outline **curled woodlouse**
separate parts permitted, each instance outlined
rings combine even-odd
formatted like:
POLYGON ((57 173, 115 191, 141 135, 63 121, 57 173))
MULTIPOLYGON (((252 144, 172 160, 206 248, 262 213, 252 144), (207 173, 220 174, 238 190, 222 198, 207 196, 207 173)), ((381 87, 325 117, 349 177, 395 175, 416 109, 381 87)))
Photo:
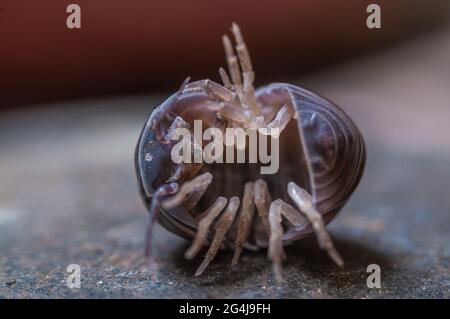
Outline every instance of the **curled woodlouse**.
MULTIPOLYGON (((231 28, 236 42, 235 49, 227 36, 222 36, 230 76, 221 68, 222 85, 206 79, 194 82, 185 81, 180 89, 152 112, 143 129, 136 148, 135 163, 138 181, 143 200, 149 211, 150 219, 147 237, 147 254, 151 254, 151 231, 155 220, 170 231, 193 241, 184 257, 191 259, 203 248, 208 246, 205 258, 195 274, 200 276, 221 248, 234 249, 232 265, 236 265, 243 249, 257 249, 268 246, 268 255, 272 262, 277 280, 282 281, 282 260, 286 257, 282 246, 315 233, 320 245, 340 267, 343 262, 324 226, 330 222, 347 201, 359 182, 364 168, 366 154, 363 138, 352 120, 335 104, 305 89, 290 84, 274 83, 255 90, 253 86, 254 75, 248 51, 238 26, 234 23, 231 28), (174 132, 180 128, 192 131, 196 120, 202 120, 203 129, 216 128, 222 132, 229 128, 243 128, 258 131, 258 139, 272 129, 278 129, 278 135, 270 135, 269 141, 277 140, 279 147, 279 170, 274 174, 261 174, 262 163, 235 163, 175 162, 170 154, 177 140, 171 138, 174 132), (259 129, 266 129, 263 135, 259 129)), ((198 143, 198 139, 192 138, 191 144, 198 143)))

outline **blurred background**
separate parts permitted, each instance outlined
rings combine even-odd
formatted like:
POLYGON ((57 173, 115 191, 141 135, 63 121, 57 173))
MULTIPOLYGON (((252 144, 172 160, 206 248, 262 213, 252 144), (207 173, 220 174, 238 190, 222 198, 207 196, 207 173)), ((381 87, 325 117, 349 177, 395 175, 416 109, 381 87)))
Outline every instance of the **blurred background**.
POLYGON ((372 1, 356 0, 339 1, 327 0, 312 1, 288 0, 263 2, 230 0, 224 1, 194 0, 190 1, 168 0, 135 0, 128 2, 118 0, 76 1, 81 9, 81 29, 66 28, 67 8, 71 1, 41 0, 32 4, 19 0, 0 0, 1 69, 0 88, 2 106, 20 105, 52 100, 98 95, 142 92, 147 93, 174 90, 189 74, 193 79, 206 78, 218 79, 217 69, 225 64, 220 35, 229 30, 232 20, 241 26, 251 51, 257 74, 257 82, 278 81, 329 66, 345 59, 384 48, 418 36, 422 33, 441 24, 448 14, 449 4, 444 0, 414 0, 376 1, 382 8, 382 29, 370 29, 366 28, 367 7, 372 1))
POLYGON ((446 0, 347 1, 321 0, 240 1, 122 0, 70 1, 42 0, 38 1, 0 0, 0 297, 243 297, 248 298, 349 297, 353 298, 450 297, 450 202, 447 195, 450 176, 450 2, 446 0), (245 254, 238 271, 228 269, 230 255, 222 254, 202 278, 192 278, 199 261, 187 262, 181 257, 187 243, 160 229, 157 244, 162 266, 156 270, 148 270, 142 255, 146 213, 137 191, 132 158, 135 144, 146 118, 153 108, 175 91, 186 77, 219 79, 218 67, 226 65, 220 36, 228 31, 233 20, 240 25, 252 57, 257 86, 272 82, 289 82, 306 87, 334 101, 353 117, 366 139, 368 150, 367 168, 361 184, 349 204, 330 226, 331 233, 346 262, 344 271, 336 270, 312 239, 289 248, 286 266, 288 285, 282 290, 276 288, 265 252, 245 254), (382 289, 370 290, 365 285, 365 267, 371 263, 378 263, 383 270, 382 289), (80 264, 83 272, 82 289, 72 290, 65 285, 66 267, 72 263, 80 264), (369 29, 366 25, 367 5, 377 3, 381 9, 381 29, 369 29), (81 7, 81 29, 68 29, 66 8, 73 2, 81 7))

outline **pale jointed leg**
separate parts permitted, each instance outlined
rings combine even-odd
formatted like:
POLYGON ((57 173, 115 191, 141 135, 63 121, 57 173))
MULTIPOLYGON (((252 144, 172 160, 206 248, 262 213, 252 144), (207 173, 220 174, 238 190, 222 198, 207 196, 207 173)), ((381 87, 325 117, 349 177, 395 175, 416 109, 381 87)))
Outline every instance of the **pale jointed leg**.
POLYGON ((239 124, 244 128, 250 128, 257 129, 261 127, 265 127, 266 125, 262 117, 256 117, 250 110, 241 108, 240 107, 230 103, 221 103, 220 107, 218 111, 220 116, 225 119, 230 120, 234 122, 239 124))
POLYGON ((185 122, 182 117, 176 116, 172 123, 171 124, 167 133, 164 137, 164 143, 170 143, 172 135, 174 131, 180 128, 185 128, 190 129, 190 127, 189 123, 185 122))
POLYGON ((236 50, 238 54, 240 65, 242 70, 243 86, 243 96, 244 102, 256 116, 261 115, 261 108, 258 103, 255 96, 255 91, 253 86, 254 78, 254 74, 251 61, 250 56, 245 43, 242 36, 241 31, 239 27, 236 23, 232 23, 232 31, 234 35, 236 43, 236 50))
POLYGON ((289 204, 280 199, 277 199, 271 203, 269 215, 270 229, 269 252, 269 257, 272 261, 275 275, 278 282, 281 283, 283 279, 282 270, 282 261, 285 257, 283 246, 283 229, 281 224, 282 220, 282 216, 295 226, 304 225, 306 221, 302 214, 289 204))
POLYGON ((195 257, 200 250, 207 241, 207 237, 213 222, 222 211, 225 207, 227 203, 227 199, 224 197, 218 197, 216 201, 203 213, 204 217, 199 221, 198 228, 196 235, 190 247, 186 250, 185 255, 186 259, 191 259, 195 257))
POLYGON ((244 245, 250 233, 253 219, 254 211, 254 183, 250 182, 247 182, 244 187, 244 192, 241 206, 240 211, 238 217, 238 227, 237 234, 235 242, 235 250, 231 265, 234 266, 237 264, 244 245))
POLYGON ((158 188, 154 193, 152 197, 152 201, 149 208, 149 220, 147 228, 146 238, 145 255, 150 258, 152 258, 152 241, 153 229, 160 206, 161 199, 165 196, 171 195, 178 191, 178 184, 174 183, 166 184, 158 188))
POLYGON ((271 196, 266 182, 262 179, 258 179, 255 183, 254 198, 255 205, 257 209, 259 215, 262 221, 265 230, 268 237, 270 234, 270 225, 268 217, 269 215, 269 210, 271 203, 271 196))
POLYGON ((279 130, 279 134, 284 130, 294 114, 294 110, 292 106, 286 104, 278 111, 275 117, 267 126, 268 130, 268 134, 272 135, 270 129, 276 128, 279 130))
POLYGON ((272 203, 273 206, 274 202, 276 205, 280 207, 282 215, 292 224, 296 226, 304 225, 307 221, 299 211, 289 204, 284 201, 280 199, 278 199, 272 203))
POLYGON ((269 215, 270 231, 269 243, 268 256, 272 261, 273 265, 273 269, 277 282, 280 283, 283 281, 282 266, 282 262, 286 257, 284 252, 282 236, 283 236, 283 229, 281 224, 282 220, 281 216, 283 208, 281 202, 277 200, 272 203, 270 207, 269 215))
POLYGON ((227 119, 239 124, 244 128, 263 129, 266 130, 260 130, 261 134, 270 135, 275 138, 278 138, 282 131, 284 130, 295 113, 291 105, 284 105, 277 113, 274 119, 269 124, 265 124, 263 116, 255 116, 254 113, 247 109, 242 109, 234 104, 222 102, 220 105, 218 112, 221 118, 227 119), (278 132, 275 132, 274 128, 278 128, 278 132))
POLYGON ((195 274, 197 276, 201 275, 209 264, 215 257, 224 239, 226 234, 233 222, 240 202, 238 197, 233 197, 229 199, 228 204, 225 209, 217 221, 215 227, 215 233, 213 239, 202 263, 197 270, 195 274))
POLYGON ((231 90, 233 89, 231 81, 228 76, 228 75, 225 70, 221 67, 219 69, 219 73, 222 81, 224 85, 227 89, 231 90))
POLYGON ((179 206, 183 205, 187 211, 190 211, 197 203, 206 191, 208 187, 212 180, 212 174, 208 172, 197 176, 193 179, 184 183, 179 190, 175 195, 164 200, 160 205, 165 209, 170 209, 179 206))
POLYGON ((322 249, 326 250, 329 255, 335 262, 339 267, 343 267, 343 260, 342 258, 335 248, 331 239, 325 227, 322 217, 319 212, 315 209, 311 195, 305 190, 297 185, 293 182, 288 182, 288 192, 290 196, 299 209, 306 217, 310 221, 312 225, 319 243, 319 245, 322 249))
POLYGON ((231 102, 235 100, 236 96, 236 94, 231 90, 219 84, 208 79, 204 80, 206 88, 215 96, 216 96, 228 102, 231 102))
POLYGON ((236 56, 233 51, 233 47, 229 38, 226 34, 222 38, 229 71, 233 87, 236 92, 241 100, 242 102, 243 93, 242 82, 239 65, 238 60, 236 56))

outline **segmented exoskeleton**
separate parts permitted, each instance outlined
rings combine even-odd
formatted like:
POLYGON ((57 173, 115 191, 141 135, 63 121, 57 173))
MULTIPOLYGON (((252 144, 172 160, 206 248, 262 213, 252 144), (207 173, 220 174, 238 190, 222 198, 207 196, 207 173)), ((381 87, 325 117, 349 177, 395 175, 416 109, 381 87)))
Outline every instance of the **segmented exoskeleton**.
POLYGON ((255 90, 253 86, 254 76, 249 54, 238 26, 233 23, 232 30, 236 42, 235 49, 227 35, 223 38, 229 73, 221 68, 219 72, 223 83, 219 84, 209 80, 183 83, 180 89, 152 112, 143 129, 136 148, 135 163, 141 193, 150 215, 147 243, 147 254, 151 254, 151 231, 155 220, 170 231, 193 241, 184 256, 190 260, 205 247, 209 247, 195 275, 201 275, 221 247, 235 250, 231 265, 236 265, 243 249, 253 250, 268 246, 268 256, 272 260, 277 280, 282 281, 282 260, 286 257, 282 246, 315 233, 321 248, 327 251, 337 265, 343 266, 343 261, 326 230, 325 226, 338 212, 347 201, 359 182, 365 165, 365 147, 361 134, 350 118, 336 105, 312 92, 290 84, 276 83, 255 90), (192 129, 195 120, 202 120, 203 128, 217 128, 223 131, 229 127, 259 130, 270 133, 277 127, 279 134, 269 137, 279 139, 279 158, 280 168, 276 174, 262 175, 259 169, 262 163, 175 163, 171 158, 171 151, 175 142, 170 137, 177 128, 192 129))

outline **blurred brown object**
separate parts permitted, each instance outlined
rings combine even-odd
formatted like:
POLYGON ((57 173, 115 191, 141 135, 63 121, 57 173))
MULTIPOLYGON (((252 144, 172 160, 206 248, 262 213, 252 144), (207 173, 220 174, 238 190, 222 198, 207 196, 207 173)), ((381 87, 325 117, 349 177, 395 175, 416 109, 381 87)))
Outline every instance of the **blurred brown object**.
POLYGON ((261 83, 261 78, 270 75, 272 81, 280 80, 287 74, 297 75, 303 71, 358 53, 393 43, 408 34, 414 34, 440 22, 448 12, 449 2, 445 0, 422 1, 418 0, 376 1, 381 7, 383 28, 376 30, 366 28, 366 6, 374 1, 349 0, 345 1, 326 0, 316 1, 273 0, 265 1, 240 1, 236 0, 218 1, 201 0, 195 1, 167 0, 144 1, 104 0, 76 0, 81 9, 81 29, 67 29, 66 24, 66 7, 75 1, 41 0, 32 4, 24 0, 2 0, 0 4, 0 50, 1 72, 0 82, 1 106, 7 106, 88 95, 142 91, 149 92, 166 88, 174 89, 189 74, 195 79, 206 77, 217 79, 217 69, 225 64, 220 37, 234 21, 240 24, 249 46, 257 75, 257 83, 261 83))

